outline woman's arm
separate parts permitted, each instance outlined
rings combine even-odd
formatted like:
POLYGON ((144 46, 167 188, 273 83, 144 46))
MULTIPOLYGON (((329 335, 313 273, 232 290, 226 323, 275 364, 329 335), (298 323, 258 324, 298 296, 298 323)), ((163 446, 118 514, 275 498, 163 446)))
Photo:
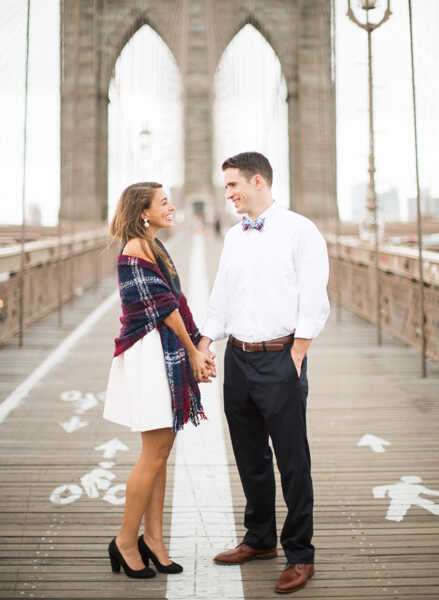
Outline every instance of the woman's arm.
MULTIPOLYGON (((209 377, 210 373, 214 370, 214 363, 211 358, 197 349, 192 340, 187 330, 178 308, 175 308, 169 312, 172 307, 172 303, 169 303, 167 310, 168 314, 162 320, 178 337, 186 350, 188 354, 192 369, 195 377, 197 381, 210 382, 209 377)), ((141 244, 139 239, 133 239, 128 242, 125 247, 125 253, 154 262, 154 257, 145 256, 145 246, 141 244)), ((166 290, 168 291, 170 296, 171 290, 162 284, 163 290, 160 290, 161 294, 165 294, 166 290)), ((147 285, 142 287, 142 290, 149 287, 147 285)), ((139 293, 142 295, 140 289, 139 293)))

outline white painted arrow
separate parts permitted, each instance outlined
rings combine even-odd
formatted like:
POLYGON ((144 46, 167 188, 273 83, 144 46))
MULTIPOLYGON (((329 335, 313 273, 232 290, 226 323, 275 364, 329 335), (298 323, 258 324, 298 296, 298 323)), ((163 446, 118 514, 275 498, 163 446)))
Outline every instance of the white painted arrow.
POLYGON ((117 438, 113 438, 113 439, 99 446, 95 446, 95 450, 104 452, 103 457, 106 458, 113 458, 118 451, 127 451, 129 448, 119 440, 117 438))
POLYGON ((88 422, 84 421, 82 421, 80 417, 76 416, 72 416, 68 421, 61 423, 59 423, 67 433, 71 433, 79 429, 88 425, 88 422))
POLYGON ((384 452, 385 450, 384 446, 388 446, 392 444, 391 443, 379 437, 372 434, 365 434, 359 441, 356 446, 368 446, 375 452, 384 452))

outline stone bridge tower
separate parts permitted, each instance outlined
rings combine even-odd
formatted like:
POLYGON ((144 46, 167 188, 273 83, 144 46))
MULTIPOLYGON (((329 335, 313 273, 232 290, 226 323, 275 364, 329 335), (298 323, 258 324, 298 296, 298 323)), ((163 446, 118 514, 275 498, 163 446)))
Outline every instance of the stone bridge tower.
POLYGON ((249 22, 256 27, 272 46, 279 58, 288 86, 290 168, 292 208, 313 218, 325 218, 335 215, 335 159, 334 95, 331 80, 331 25, 330 4, 329 0, 278 0, 271 2, 264 0, 61 0, 62 60, 61 97, 61 218, 82 222, 97 222, 107 220, 107 109, 109 84, 116 61, 123 47, 141 26, 148 24, 162 37, 174 55, 182 76, 184 93, 185 165, 185 184, 181 194, 186 203, 196 199, 212 202, 216 194, 212 183, 212 113, 215 70, 225 49, 236 33, 249 22))

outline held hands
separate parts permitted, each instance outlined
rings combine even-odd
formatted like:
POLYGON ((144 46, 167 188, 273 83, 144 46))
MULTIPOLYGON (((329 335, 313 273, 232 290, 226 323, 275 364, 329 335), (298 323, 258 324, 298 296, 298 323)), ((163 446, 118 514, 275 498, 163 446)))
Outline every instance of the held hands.
POLYGON ((207 348, 201 350, 199 345, 189 356, 189 358, 192 368, 194 376, 197 382, 211 382, 210 377, 216 377, 215 355, 207 348))
POLYGON ((201 383, 211 383, 211 377, 216 377, 216 370, 215 357, 216 357, 215 353, 211 352, 209 348, 211 342, 207 337, 202 337, 198 344, 197 349, 199 351, 206 357, 210 360, 209 367, 207 365, 203 376, 196 380, 201 383))

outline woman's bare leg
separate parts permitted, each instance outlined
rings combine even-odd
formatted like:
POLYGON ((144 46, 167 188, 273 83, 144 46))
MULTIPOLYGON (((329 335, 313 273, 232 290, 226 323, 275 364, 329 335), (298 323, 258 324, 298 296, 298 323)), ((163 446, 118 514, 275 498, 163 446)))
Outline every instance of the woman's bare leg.
POLYGON ((168 553, 163 540, 163 514, 167 472, 167 465, 164 464, 156 478, 150 500, 144 515, 144 539, 146 543, 156 555, 160 562, 165 565, 171 564, 168 553))
POLYGON ((166 463, 176 434, 169 427, 150 431, 142 432, 142 452, 127 481, 125 508, 122 525, 116 540, 116 544, 129 566, 136 570, 144 568, 144 564, 140 556, 137 545, 137 540, 140 523, 145 510, 145 506, 149 505, 156 478, 166 463))

